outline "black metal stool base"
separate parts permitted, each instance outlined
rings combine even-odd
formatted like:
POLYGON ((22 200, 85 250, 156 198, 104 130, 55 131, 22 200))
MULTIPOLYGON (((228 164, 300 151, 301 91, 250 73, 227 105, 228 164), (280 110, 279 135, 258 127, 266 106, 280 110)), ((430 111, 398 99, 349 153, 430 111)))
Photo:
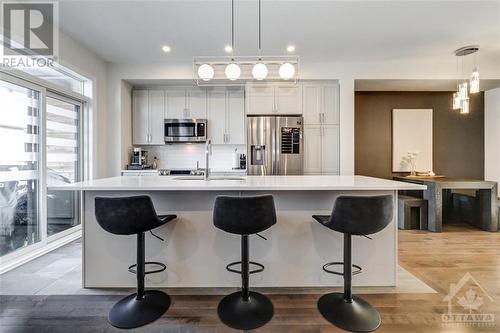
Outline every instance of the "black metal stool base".
POLYGON ((240 330, 248 330, 255 329, 264 325, 272 319, 274 311, 273 305, 268 297, 256 292, 250 291, 248 301, 243 300, 242 293, 240 292, 236 292, 226 296, 221 300, 218 306, 218 313, 219 317, 223 323, 232 328, 240 330))
POLYGON ((348 331, 357 332, 370 332, 375 330, 381 325, 381 319, 377 310, 360 297, 354 296, 353 297, 352 303, 345 302, 343 293, 331 293, 322 296, 318 302, 318 308, 323 317, 335 326, 348 331))
POLYGON ((171 303, 170 297, 166 294, 160 291, 154 290, 145 291, 143 298, 140 300, 135 299, 137 294, 133 294, 126 297, 117 302, 109 312, 108 319, 111 325, 120 328, 136 328, 148 324, 161 317, 168 309, 171 303))

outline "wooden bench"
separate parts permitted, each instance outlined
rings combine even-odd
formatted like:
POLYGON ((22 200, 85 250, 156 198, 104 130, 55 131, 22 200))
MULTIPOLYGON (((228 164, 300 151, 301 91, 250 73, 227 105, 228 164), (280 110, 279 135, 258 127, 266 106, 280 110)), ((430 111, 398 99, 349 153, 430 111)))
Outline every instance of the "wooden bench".
POLYGON ((398 228, 404 230, 413 229, 428 230, 428 204, 427 200, 420 198, 402 195, 398 195, 398 228), (418 209, 418 221, 412 221, 412 209, 418 209))

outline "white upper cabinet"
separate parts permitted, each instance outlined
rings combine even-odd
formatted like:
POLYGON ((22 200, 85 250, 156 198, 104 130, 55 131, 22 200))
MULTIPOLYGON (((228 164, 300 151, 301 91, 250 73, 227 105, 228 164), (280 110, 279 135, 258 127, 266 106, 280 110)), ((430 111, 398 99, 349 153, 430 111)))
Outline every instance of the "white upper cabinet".
POLYGON ((247 114, 273 114, 275 109, 274 85, 270 84, 251 84, 247 86, 247 114))
POLYGON ((303 86, 303 115, 305 124, 321 124, 321 87, 319 84, 311 83, 304 83, 303 86))
POLYGON ((172 90, 170 89, 165 91, 166 110, 165 111, 166 118, 172 119, 185 118, 186 108, 186 91, 182 89, 180 90, 172 90))
POLYGON ((246 132, 245 127, 245 110, 244 91, 242 90, 235 91, 231 90, 228 90, 227 95, 228 106, 227 113, 227 122, 228 126, 227 139, 227 143, 232 144, 236 144, 241 145, 245 144, 245 136, 246 132))
POLYGON ((208 92, 208 129, 207 134, 213 144, 223 144, 225 143, 227 131, 226 130, 226 92, 223 90, 214 90, 208 92))
POLYGON ((164 142, 165 95, 163 90, 134 90, 132 94, 132 141, 134 145, 150 145, 163 144, 164 142))
POLYGON ((251 83, 246 86, 247 96, 247 114, 259 114, 263 115, 278 114, 302 114, 302 88, 300 84, 295 85, 279 83, 269 83, 263 84, 255 83, 251 83))
POLYGON ((322 100, 323 124, 335 125, 333 124, 339 124, 339 88, 338 84, 322 84, 321 88, 322 94, 322 100))
POLYGON ((166 118, 180 119, 183 118, 200 118, 204 119, 207 118, 207 93, 205 89, 189 88, 173 88, 165 90, 166 108, 166 118))
POLYGON ((165 95, 163 90, 149 90, 149 114, 150 144, 164 144, 164 130, 165 108, 165 95))
POLYGON ((275 100, 276 98, 275 107, 275 113, 282 114, 302 114, 302 94, 301 85, 298 84, 291 86, 275 85, 275 100))
POLYGON ((245 123, 244 94, 243 90, 225 89, 208 90, 208 135, 213 144, 245 144, 245 123))
POLYGON ((149 95, 147 90, 134 90, 132 93, 132 138, 133 144, 137 145, 144 144, 149 144, 149 95))
POLYGON ((339 124, 339 85, 334 83, 305 82, 307 83, 303 83, 303 111, 305 124, 325 124, 332 125, 339 124))
POLYGON ((187 110, 185 118, 194 118, 207 119, 207 94, 206 90, 202 89, 193 89, 191 90, 187 90, 186 95, 187 104, 186 107, 187 110))

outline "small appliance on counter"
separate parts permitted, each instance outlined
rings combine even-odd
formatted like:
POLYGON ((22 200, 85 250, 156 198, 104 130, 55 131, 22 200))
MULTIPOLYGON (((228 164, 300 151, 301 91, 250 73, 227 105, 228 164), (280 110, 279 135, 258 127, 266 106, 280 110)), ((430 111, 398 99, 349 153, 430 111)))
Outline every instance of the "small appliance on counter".
POLYGON ((128 170, 136 170, 151 169, 151 165, 148 165, 147 151, 143 150, 141 149, 143 148, 134 148, 132 154, 131 159, 131 163, 127 167, 128 170))

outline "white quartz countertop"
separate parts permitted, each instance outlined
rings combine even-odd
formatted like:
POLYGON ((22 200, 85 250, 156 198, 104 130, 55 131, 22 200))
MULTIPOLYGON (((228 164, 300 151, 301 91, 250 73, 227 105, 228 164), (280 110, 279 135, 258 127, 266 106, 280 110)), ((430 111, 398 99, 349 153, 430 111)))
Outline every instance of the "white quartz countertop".
POLYGON ((236 180, 220 179, 206 180, 193 178, 188 180, 184 177, 168 176, 135 176, 106 178, 86 181, 77 183, 49 186, 49 190, 116 191, 230 191, 234 190, 249 191, 281 191, 346 190, 425 190, 427 186, 410 183, 363 176, 308 176, 246 176, 236 180))

